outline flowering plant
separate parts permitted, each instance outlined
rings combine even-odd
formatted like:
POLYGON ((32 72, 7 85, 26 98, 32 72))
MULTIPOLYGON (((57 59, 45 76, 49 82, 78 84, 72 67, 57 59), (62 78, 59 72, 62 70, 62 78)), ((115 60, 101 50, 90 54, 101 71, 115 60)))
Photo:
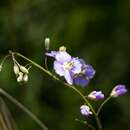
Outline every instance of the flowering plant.
MULTIPOLYGON (((105 98, 105 96, 103 92, 99 90, 99 91, 94 90, 89 94, 87 96, 85 95, 77 89, 77 85, 82 87, 83 89, 87 86, 94 76, 96 72, 94 68, 89 64, 87 63, 82 59, 78 57, 74 57, 69 54, 66 50, 66 47, 62 46, 60 47, 58 51, 49 51, 50 42, 50 38, 46 38, 45 41, 45 45, 46 51, 45 56, 45 67, 43 67, 19 53, 15 52, 9 51, 9 53, 2 61, 0 66, 0 70, 2 70, 3 64, 5 60, 10 56, 13 62, 13 66, 14 74, 16 75, 17 81, 18 82, 22 84, 28 82, 29 78, 28 79, 29 71, 33 65, 50 76, 57 81, 62 83, 66 86, 70 88, 74 91, 83 99, 84 103, 79 108, 80 114, 86 117, 91 118, 91 116, 94 116, 99 130, 102 130, 103 128, 101 123, 99 117, 100 112, 104 105, 106 103, 112 98, 116 98, 120 96, 125 94, 127 91, 126 86, 122 84, 116 85, 112 90, 107 98, 105 98), (47 57, 52 57, 54 60, 53 66, 55 73, 54 75, 49 69, 48 71, 47 61, 47 57), (97 110, 96 111, 92 105, 91 106, 90 100, 96 101, 103 100, 104 100, 97 110), (25 66, 21 65, 16 59, 16 56, 22 58, 27 61, 30 63, 25 66), (63 79, 62 81, 60 77, 64 78, 63 79)), ((5 96, 29 115, 34 121, 40 125, 42 129, 47 130, 49 129, 33 114, 33 113, 19 102, 13 97, 0 87, 0 93, 5 96)), ((85 124, 89 127, 94 130, 96 126, 92 126, 88 121, 83 121, 79 119, 75 120, 85 124)))

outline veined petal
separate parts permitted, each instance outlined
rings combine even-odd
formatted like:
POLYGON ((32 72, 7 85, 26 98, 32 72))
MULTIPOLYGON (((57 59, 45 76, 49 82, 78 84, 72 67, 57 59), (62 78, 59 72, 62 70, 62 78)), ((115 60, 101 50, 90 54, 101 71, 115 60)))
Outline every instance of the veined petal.
POLYGON ((67 83, 72 85, 73 84, 73 80, 69 72, 70 71, 65 71, 65 75, 64 76, 67 82, 67 83))
POLYGON ((74 64, 71 70, 74 74, 76 74, 80 73, 82 68, 82 64, 80 62, 78 58, 73 58, 72 61, 74 64))
POLYGON ((71 56, 65 51, 59 51, 56 55, 55 57, 57 61, 62 62, 60 63, 69 62, 71 60, 71 56))
POLYGON ((54 68, 55 72, 61 76, 64 76, 64 72, 63 65, 57 61, 54 61, 54 68))

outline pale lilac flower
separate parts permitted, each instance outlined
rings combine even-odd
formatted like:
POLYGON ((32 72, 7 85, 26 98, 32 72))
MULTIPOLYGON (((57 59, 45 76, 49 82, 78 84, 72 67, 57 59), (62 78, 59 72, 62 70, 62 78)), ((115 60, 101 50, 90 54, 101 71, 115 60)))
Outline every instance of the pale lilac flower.
POLYGON ((100 91, 92 91, 88 96, 88 98, 92 100, 97 100, 95 101, 99 100, 104 99, 104 94, 100 91))
POLYGON ((58 60, 54 61, 54 66, 55 72, 61 76, 64 76, 66 80, 69 84, 73 84, 73 79, 72 75, 74 75, 80 73, 81 69, 81 65, 80 61, 76 58, 71 58, 71 59, 67 61, 68 60, 65 61, 64 59, 64 63, 62 60, 58 61, 56 61, 58 60))
POLYGON ((117 97, 123 95, 127 92, 126 86, 124 85, 116 85, 113 89, 110 95, 112 96, 110 97, 117 97))
POLYGON ((63 76, 67 82, 68 83, 72 85, 74 82, 77 85, 83 86, 83 87, 87 85, 88 84, 90 79, 92 79, 95 73, 95 70, 91 67, 93 66, 88 65, 83 61, 85 60, 80 59, 77 57, 72 57, 66 52, 66 48, 64 47, 63 47, 58 50, 60 51, 51 51, 50 53, 46 53, 46 55, 51 57, 55 58, 54 65, 54 69, 56 73, 60 76, 63 76))
POLYGON ((80 62, 78 58, 73 58, 65 51, 57 51, 59 52, 52 51, 51 53, 47 53, 47 55, 55 58, 56 60, 54 62, 54 69, 57 74, 61 76, 64 76, 67 82, 68 83, 72 85, 73 83, 73 79, 72 75, 73 75, 77 74, 81 72, 81 68, 82 64, 80 62))
POLYGON ((91 109, 86 105, 82 105, 80 108, 80 111, 82 115, 87 116, 91 115, 93 113, 89 110, 91 109))

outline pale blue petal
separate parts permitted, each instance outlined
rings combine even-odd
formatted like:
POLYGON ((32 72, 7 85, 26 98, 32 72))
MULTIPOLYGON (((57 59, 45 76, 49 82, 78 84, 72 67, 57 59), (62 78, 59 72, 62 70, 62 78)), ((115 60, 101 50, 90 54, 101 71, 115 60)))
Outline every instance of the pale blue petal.
POLYGON ((67 82, 67 83, 72 85, 73 84, 73 80, 69 72, 70 71, 65 71, 65 75, 64 76, 67 82))
POLYGON ((84 87, 88 85, 89 81, 89 80, 82 76, 77 76, 79 77, 74 78, 74 83, 77 85, 84 87))
POLYGON ((55 72, 61 76, 64 76, 64 72, 63 65, 57 61, 54 61, 54 68, 55 72))
POLYGON ((56 55, 56 57, 55 57, 57 61, 62 62, 60 63, 69 62, 71 60, 71 56, 65 51, 59 51, 56 55))
POLYGON ((82 64, 80 62, 78 58, 74 58, 73 57, 72 62, 74 62, 73 68, 70 70, 75 74, 79 74, 80 73, 82 68, 82 64))
POLYGON ((45 53, 45 55, 52 57, 54 57, 55 59, 55 57, 58 52, 54 51, 49 52, 51 53, 45 53))

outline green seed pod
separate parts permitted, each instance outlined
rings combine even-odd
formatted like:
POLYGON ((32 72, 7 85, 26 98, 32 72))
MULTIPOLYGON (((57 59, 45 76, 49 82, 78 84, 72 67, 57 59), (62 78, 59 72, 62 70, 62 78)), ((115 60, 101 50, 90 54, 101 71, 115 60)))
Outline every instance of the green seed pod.
POLYGON ((27 68, 25 68, 25 67, 20 65, 20 69, 23 73, 28 74, 29 73, 27 68))
POLYGON ((45 38, 45 48, 48 52, 50 45, 50 38, 45 38))

